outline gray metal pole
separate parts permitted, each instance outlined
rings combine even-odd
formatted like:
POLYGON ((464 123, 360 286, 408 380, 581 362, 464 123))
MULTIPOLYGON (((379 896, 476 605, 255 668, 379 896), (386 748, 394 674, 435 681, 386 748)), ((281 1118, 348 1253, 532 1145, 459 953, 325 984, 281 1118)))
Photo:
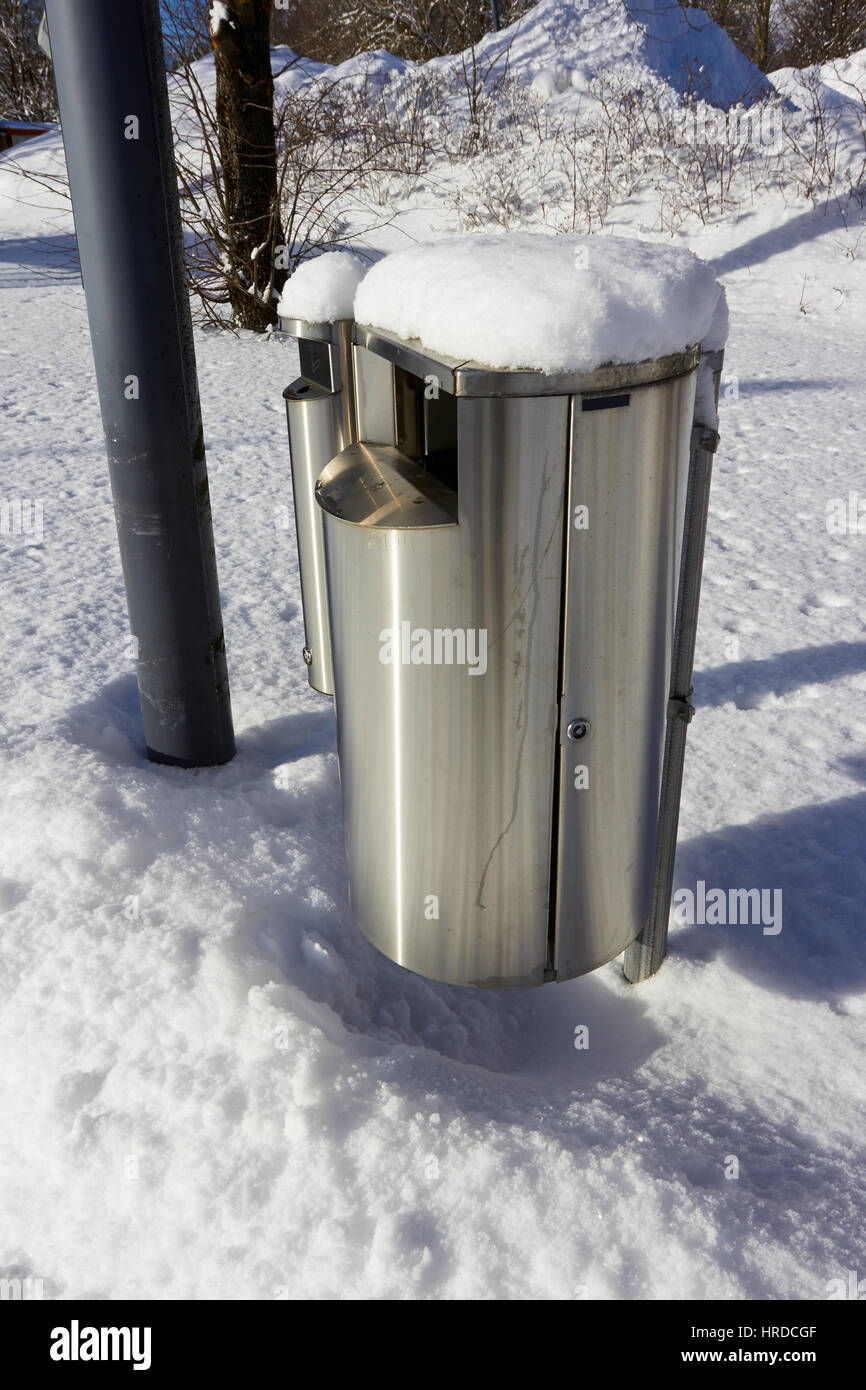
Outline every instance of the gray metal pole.
MULTIPOLYGON (((713 460, 719 437, 714 429, 697 421, 693 429, 672 663, 667 730, 660 797, 653 896, 648 922, 640 936, 625 952, 622 966, 627 980, 636 983, 647 979, 659 969, 666 954, 687 732, 694 710, 691 703, 693 671, 713 460)), ((705 354, 704 366, 713 373, 717 402, 724 353, 705 354)))
POLYGON ((224 763, 235 752, 190 311, 184 271, 182 240, 158 0, 47 0, 46 8, 79 253, 88 312, 131 629, 137 644, 137 670, 146 746, 152 760, 191 767, 224 763))

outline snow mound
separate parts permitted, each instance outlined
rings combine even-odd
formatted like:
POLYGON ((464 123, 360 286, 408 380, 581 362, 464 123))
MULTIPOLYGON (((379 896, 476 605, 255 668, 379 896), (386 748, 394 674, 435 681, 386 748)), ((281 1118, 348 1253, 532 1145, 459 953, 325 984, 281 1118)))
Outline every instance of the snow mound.
MULTIPOLYGON (((660 81, 681 95, 698 96, 715 105, 725 107, 774 94, 771 82, 738 49, 727 33, 700 9, 684 8, 675 0, 541 0, 520 19, 498 32, 488 34, 476 45, 474 70, 491 80, 506 73, 532 89, 540 98, 575 108, 593 80, 607 73, 639 87, 660 81)), ((274 51, 276 89, 280 91, 320 80, 354 85, 361 91, 370 80, 383 85, 422 73, 449 79, 466 95, 467 55, 445 55, 421 64, 397 57, 384 50, 360 54, 332 67, 300 58, 285 48, 274 51)))
POLYGON ((542 0, 521 20, 479 46, 488 60, 498 46, 507 53, 511 75, 528 76, 535 88, 550 96, 560 91, 566 100, 586 87, 591 80, 605 71, 627 74, 636 86, 650 79, 660 80, 682 95, 690 93, 722 107, 772 94, 771 83, 737 48, 727 33, 700 9, 684 8, 675 0, 542 0))
POLYGON ((631 23, 645 31, 637 46, 642 60, 649 68, 681 94, 688 92, 702 96, 715 105, 726 106, 774 94, 772 83, 739 50, 727 32, 700 8, 682 7, 677 0, 627 0, 623 7, 628 11, 631 23))
POLYGON ((313 323, 324 323, 352 317, 355 294, 368 269, 368 263, 352 252, 331 250, 301 264, 284 286, 278 308, 279 316, 286 318, 297 318, 313 323))
MULTIPOLYGON (((771 83, 737 48, 727 33, 700 9, 684 8, 675 0, 542 0, 511 26, 482 38, 475 50, 476 71, 494 76, 506 71, 545 98, 574 103, 593 79, 605 72, 627 76, 635 85, 660 80, 682 95, 689 92, 722 107, 773 94, 771 83)), ((464 55, 447 55, 420 65, 380 51, 356 56, 327 71, 329 80, 364 81, 371 77, 389 80, 420 71, 454 75, 465 83, 464 55)))
POLYGON ((701 10, 681 7, 675 0, 572 0, 542 0, 524 18, 482 44, 488 58, 498 43, 509 58, 509 71, 518 76, 528 75, 537 93, 574 102, 591 81, 604 73, 627 76, 635 87, 649 81, 662 81, 679 93, 703 97, 715 106, 731 106, 773 94, 771 83, 740 50, 727 33, 701 10))
POLYGON ((843 111, 848 108, 858 112, 866 105, 866 48, 846 57, 804 69, 790 68, 779 69, 770 74, 774 87, 802 110, 810 113, 817 98, 832 111, 843 111))
POLYGON ((420 339, 428 350, 454 359, 474 361, 494 369, 529 369, 550 373, 594 370, 605 364, 659 357, 701 342, 712 349, 723 345, 727 325, 724 292, 709 267, 688 251, 629 238, 519 232, 489 236, 467 235, 394 253, 381 260, 361 282, 355 300, 355 319, 406 339, 420 339))

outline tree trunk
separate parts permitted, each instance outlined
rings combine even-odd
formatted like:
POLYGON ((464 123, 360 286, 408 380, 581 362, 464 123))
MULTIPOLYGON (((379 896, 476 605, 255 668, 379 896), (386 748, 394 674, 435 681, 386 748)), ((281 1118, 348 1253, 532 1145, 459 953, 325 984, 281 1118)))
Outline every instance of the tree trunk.
POLYGON ((769 65, 770 45, 771 0, 757 0, 755 15, 755 64, 762 72, 766 72, 769 65))
POLYGON ((273 110, 274 92, 270 61, 270 25, 273 0, 231 0, 211 11, 211 31, 216 67, 216 112, 222 172, 228 249, 227 292, 236 323, 259 332, 276 321, 275 303, 286 272, 274 269, 274 252, 281 239, 273 110))

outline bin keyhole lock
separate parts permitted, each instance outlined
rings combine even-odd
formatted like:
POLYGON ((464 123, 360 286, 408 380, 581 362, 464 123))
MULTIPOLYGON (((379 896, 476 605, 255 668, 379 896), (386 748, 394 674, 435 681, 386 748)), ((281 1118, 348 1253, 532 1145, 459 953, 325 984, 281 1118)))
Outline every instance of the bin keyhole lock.
POLYGON ((587 737, 590 730, 590 724, 587 719, 578 718, 571 721, 567 728, 567 737, 573 741, 580 741, 587 737))

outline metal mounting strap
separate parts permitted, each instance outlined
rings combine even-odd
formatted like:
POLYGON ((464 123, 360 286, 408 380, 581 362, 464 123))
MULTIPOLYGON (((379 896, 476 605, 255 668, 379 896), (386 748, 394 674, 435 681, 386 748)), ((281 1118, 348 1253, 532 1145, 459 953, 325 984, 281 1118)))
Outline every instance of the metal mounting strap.
POLYGON ((671 697, 668 702, 667 715, 668 720, 678 718, 689 724, 696 712, 690 698, 694 692, 690 690, 687 696, 677 697, 671 697))
POLYGON ((695 424, 693 427, 691 445, 692 451, 699 449, 707 453, 714 454, 719 449, 720 437, 718 431, 707 425, 695 424))

